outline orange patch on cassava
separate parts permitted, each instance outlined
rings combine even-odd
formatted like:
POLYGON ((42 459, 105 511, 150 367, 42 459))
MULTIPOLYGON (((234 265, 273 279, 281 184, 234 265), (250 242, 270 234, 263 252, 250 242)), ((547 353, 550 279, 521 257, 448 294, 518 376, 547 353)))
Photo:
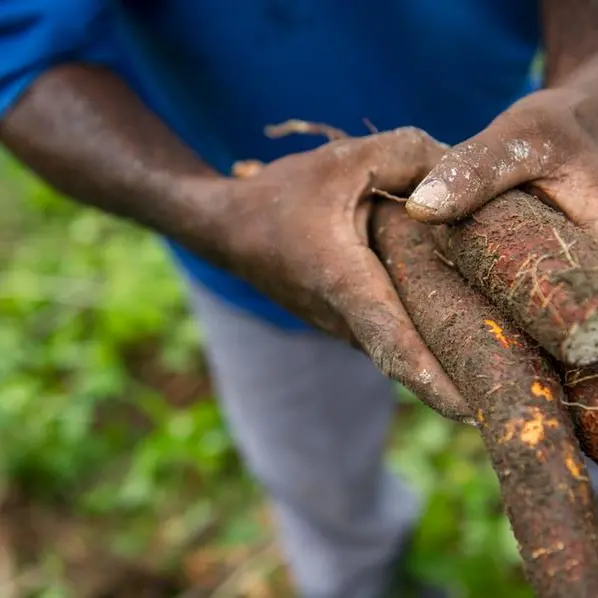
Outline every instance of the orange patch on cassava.
POLYGON ((565 463, 567 468, 574 478, 578 480, 583 480, 588 479, 582 472, 583 465, 575 459, 573 447, 567 444, 565 450, 566 455, 565 458, 565 463))
POLYGON ((516 419, 509 421, 505 424, 503 437, 501 439, 501 443, 510 442, 517 434, 520 441, 531 447, 535 447, 545 439, 545 429, 548 428, 556 429, 559 425, 558 420, 554 418, 546 418, 539 408, 531 408, 531 419, 516 419))
POLYGON ((397 262, 394 267, 395 267, 395 271, 397 280, 401 281, 404 279, 405 275, 405 265, 401 262, 397 262))
POLYGON ((565 549, 565 545, 561 542, 556 542, 553 546, 544 548, 539 548, 533 551, 531 555, 532 559, 537 559, 541 557, 549 555, 560 552, 565 549))
POLYGON ((487 319, 484 320, 484 324, 489 327, 489 331, 495 338, 502 347, 506 349, 510 348, 514 346, 521 346, 515 339, 512 339, 505 335, 504 331, 500 325, 496 322, 492 320, 487 319))
POLYGON ((477 422, 481 425, 485 425, 486 421, 483 411, 480 409, 479 408, 476 412, 476 418, 477 422))
POLYGON ((582 475, 580 466, 571 456, 567 456, 565 461, 568 469, 575 478, 579 480, 585 477, 582 475))
POLYGON ((531 391, 534 396, 540 397, 544 397, 548 401, 553 401, 553 394, 551 389, 546 385, 544 385, 541 381, 537 380, 532 383, 531 391))

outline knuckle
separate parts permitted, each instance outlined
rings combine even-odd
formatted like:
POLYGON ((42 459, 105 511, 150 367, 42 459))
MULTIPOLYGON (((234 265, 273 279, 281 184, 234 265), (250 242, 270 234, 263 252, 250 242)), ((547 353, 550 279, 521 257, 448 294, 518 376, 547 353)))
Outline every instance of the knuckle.
POLYGON ((319 173, 320 178, 324 180, 352 179, 360 173, 376 169, 377 161, 376 157, 380 155, 379 148, 380 143, 373 141, 367 137, 363 138, 333 141, 316 151, 320 152, 312 165, 313 171, 319 173))
POLYGON ((509 108, 494 121, 502 133, 502 138, 513 139, 525 139, 535 148, 538 142, 562 134, 559 128, 555 128, 555 118, 554 107, 536 99, 531 103, 528 97, 509 108))
MULTIPOLYGON (((343 271, 333 273, 326 269, 322 270, 320 266, 317 276, 317 291, 326 303, 331 307, 337 309, 341 309, 345 302, 345 296, 351 286, 351 278, 349 273, 343 271)), ((316 260, 316 263, 328 263, 321 260, 316 260)))
POLYGON ((400 166, 405 172, 413 172, 416 179, 419 172, 422 178, 438 161, 447 149, 423 130, 416 127, 406 126, 364 138, 363 150, 360 155, 364 165, 368 165, 371 170, 397 171, 400 166))
POLYGON ((531 177, 538 176, 552 167, 555 155, 554 149, 555 145, 566 133, 562 130, 555 129, 553 110, 541 105, 512 108, 504 114, 500 122, 505 154, 504 159, 509 165, 511 170, 518 171, 531 177))
POLYGON ((444 156, 440 161, 437 168, 434 172, 436 177, 441 179, 450 188, 462 189, 465 191, 476 190, 483 186, 488 179, 487 173, 488 169, 488 164, 485 159, 485 150, 476 151, 466 147, 454 151, 444 156))
POLYGON ((419 128, 411 126, 405 126, 393 130, 387 138, 389 145, 397 151, 408 156, 421 156, 426 155, 428 151, 436 145, 435 140, 426 132, 419 128))
POLYGON ((400 347, 384 338, 377 337, 371 344, 370 356, 374 364, 382 374, 391 379, 403 382, 406 378, 406 367, 403 352, 400 347))
POLYGON ((407 140, 415 143, 420 142, 427 142, 433 139, 427 132, 420 128, 413 126, 403 126, 394 129, 391 133, 395 136, 401 137, 405 140, 407 140))
POLYGON ((317 152, 321 155, 334 159, 345 159, 354 153, 356 148, 355 139, 340 139, 331 141, 315 150, 317 152))
POLYGON ((529 152, 529 145, 525 142, 513 139, 510 148, 505 144, 504 155, 502 149, 498 152, 488 143, 478 140, 466 142, 448 154, 441 160, 441 164, 445 166, 446 177, 451 184, 458 178, 464 189, 469 192, 484 191, 492 188, 495 182, 513 171, 529 152))
POLYGON ((530 178, 534 178, 541 175, 550 162, 551 144, 547 142, 540 142, 529 136, 527 138, 523 137, 509 139, 505 144, 507 159, 512 165, 513 169, 517 171, 522 175, 530 178))
POLYGON ((407 143, 421 152, 428 156, 438 158, 450 148, 448 144, 440 142, 424 130, 413 126, 406 126, 394 130, 395 138, 397 136, 402 143, 407 143))

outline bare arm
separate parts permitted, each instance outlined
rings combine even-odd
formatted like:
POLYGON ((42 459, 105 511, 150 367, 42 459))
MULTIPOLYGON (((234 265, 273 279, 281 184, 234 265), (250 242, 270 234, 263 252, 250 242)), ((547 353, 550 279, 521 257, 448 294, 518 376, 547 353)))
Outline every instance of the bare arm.
POLYGON ((252 179, 239 181, 217 175, 187 148, 113 75, 98 68, 65 64, 42 75, 0 123, 0 139, 21 159, 55 187, 79 201, 135 221, 172 238, 200 256, 240 276, 303 319, 329 333, 354 342, 365 351, 385 374, 402 381, 442 414, 458 419, 469 414, 469 409, 416 332, 383 267, 367 244, 366 219, 372 187, 399 192, 411 186, 435 163, 444 149, 421 131, 403 129, 329 144, 311 152, 291 155, 271 163, 252 179))
POLYGON ((180 241, 200 254, 216 259, 214 244, 217 239, 218 213, 223 208, 225 180, 214 172, 168 130, 115 75, 101 68, 81 65, 64 65, 43 74, 0 123, 0 139, 17 157, 58 190, 82 202, 114 214, 128 218, 180 241), (191 195, 185 192, 184 180, 196 180, 199 191, 191 195))

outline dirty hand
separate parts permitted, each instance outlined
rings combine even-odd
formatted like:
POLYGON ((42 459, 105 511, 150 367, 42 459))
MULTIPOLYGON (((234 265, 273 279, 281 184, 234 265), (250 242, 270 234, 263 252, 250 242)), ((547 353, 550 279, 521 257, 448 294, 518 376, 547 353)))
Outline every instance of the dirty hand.
POLYGON ((318 328, 360 346, 385 374, 404 383, 433 408, 450 418, 461 419, 469 414, 469 410, 437 361, 421 340, 400 301, 384 268, 368 244, 368 223, 372 194, 375 189, 393 193, 404 192, 420 180, 438 160, 446 148, 422 132, 411 127, 365 137, 337 140, 309 152, 287 156, 259 169, 249 179, 229 180, 225 204, 229 224, 220 234, 227 239, 228 267, 286 308, 318 328))
POLYGON ((448 151, 438 164, 419 185, 406 204, 409 215, 421 221, 435 223, 449 222, 463 217, 501 193, 516 186, 523 186, 532 193, 561 210, 574 222, 598 237, 598 99, 587 93, 573 88, 554 88, 533 93, 519 101, 499 116, 482 132, 448 151))

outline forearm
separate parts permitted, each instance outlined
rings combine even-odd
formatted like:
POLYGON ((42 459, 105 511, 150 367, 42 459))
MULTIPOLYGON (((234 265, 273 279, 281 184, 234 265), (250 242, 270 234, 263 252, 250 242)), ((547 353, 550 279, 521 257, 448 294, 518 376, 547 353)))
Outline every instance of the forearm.
POLYGON ((542 11, 543 41, 546 64, 545 77, 546 87, 573 86, 585 91, 598 92, 598 0, 592 0, 542 0, 542 11))
POLYGON ((186 244, 199 253, 209 256, 214 252, 215 224, 223 199, 221 192, 225 180, 212 170, 166 128, 116 76, 102 69, 80 65, 69 65, 52 70, 39 78, 32 87, 0 123, 0 139, 16 156, 55 188, 79 201, 113 214, 128 218, 186 244), (190 179, 200 191, 191 196, 184 191, 190 179))

